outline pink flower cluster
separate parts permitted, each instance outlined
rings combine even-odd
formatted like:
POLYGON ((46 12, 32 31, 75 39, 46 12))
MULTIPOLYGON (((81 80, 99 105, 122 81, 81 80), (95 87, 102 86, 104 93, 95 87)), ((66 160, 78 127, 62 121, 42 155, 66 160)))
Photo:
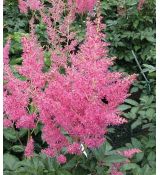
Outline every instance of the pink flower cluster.
POLYGON ((73 6, 73 4, 74 4, 78 13, 84 13, 82 12, 92 11, 97 1, 98 0, 68 0, 68 4, 73 6))
MULTIPOLYGON (((34 32, 35 24, 33 18, 30 24, 32 29, 31 34, 22 38, 23 55, 22 53, 23 62, 21 66, 14 66, 14 69, 22 76, 26 78, 23 81, 15 77, 9 65, 9 45, 10 41, 8 41, 4 48, 4 78, 5 82, 4 89, 4 100, 5 126, 9 127, 14 124, 18 128, 25 128, 32 129, 36 127, 36 122, 41 122, 43 125, 42 134, 42 138, 49 146, 41 151, 51 157, 57 157, 58 163, 65 163, 66 159, 61 150, 66 147, 66 153, 75 154, 82 154, 81 143, 87 148, 96 148, 100 146, 104 143, 107 131, 107 127, 111 125, 119 125, 128 121, 120 116, 121 114, 117 107, 129 96, 128 91, 136 76, 134 75, 126 76, 122 73, 112 72, 108 69, 113 63, 113 59, 108 57, 108 44, 102 40, 105 36, 102 32, 105 27, 101 22, 101 16, 94 21, 87 19, 85 40, 81 45, 78 52, 75 52, 75 47, 78 43, 76 39, 76 33, 70 30, 70 26, 73 22, 75 18, 75 11, 68 5, 68 12, 65 17, 61 18, 59 16, 63 15, 64 5, 61 0, 56 0, 57 4, 51 0, 52 7, 47 7, 43 6, 39 11, 43 22, 46 26, 49 39, 47 49, 41 46, 34 32), (47 72, 43 72, 44 64, 44 52, 49 52, 51 56, 51 67, 47 72), (62 66, 65 71, 65 74, 59 73, 62 66), (30 110, 31 107, 35 107, 33 111, 30 110), (60 24, 53 23, 57 20, 60 24), (46 14, 46 9, 49 12, 46 14), (72 63, 69 66, 68 62, 72 63), (105 99, 105 104, 102 99, 105 99)), ((31 138, 28 142, 25 153, 26 156, 31 156, 33 151, 33 139, 31 138)), ((35 4, 30 3, 30 6, 35 4)), ((30 9, 35 10, 35 8, 30 9)))
POLYGON ((33 137, 29 138, 27 145, 25 149, 25 156, 28 157, 33 157, 34 146, 34 142, 32 138, 33 137))
POLYGON ((8 128, 11 127, 12 127, 12 123, 11 120, 7 119, 4 119, 3 122, 4 127, 8 128))
MULTIPOLYGON (((68 5, 71 6, 73 7, 71 8, 75 8, 76 12, 79 13, 83 13, 88 11, 92 11, 97 1, 98 0, 68 0, 68 5)), ((28 7, 31 10, 40 10, 40 9, 42 6, 42 4, 40 0, 18 0, 19 4, 19 8, 21 13, 25 13, 25 15, 28 11, 28 7)), ((61 0, 53 0, 55 1, 49 0, 49 2, 53 4, 54 2, 54 6, 53 9, 57 9, 60 13, 61 10, 59 9, 64 7, 64 2, 61 0)), ((59 16, 59 13, 57 13, 57 16, 59 16)))
POLYGON ((62 164, 66 163, 66 157, 65 156, 61 154, 61 156, 60 154, 57 158, 57 163, 58 161, 61 165, 62 164))
POLYGON ((134 149, 130 149, 118 152, 119 154, 127 158, 131 158, 135 155, 134 154, 141 152, 142 151, 136 148, 132 148, 134 149))
POLYGON ((68 146, 67 152, 70 154, 75 154, 80 155, 82 153, 80 144, 79 144, 75 142, 75 143, 72 144, 68 146))
POLYGON ((28 9, 33 10, 39 10, 41 8, 42 4, 40 0, 18 0, 20 12, 26 14, 28 11, 28 9))

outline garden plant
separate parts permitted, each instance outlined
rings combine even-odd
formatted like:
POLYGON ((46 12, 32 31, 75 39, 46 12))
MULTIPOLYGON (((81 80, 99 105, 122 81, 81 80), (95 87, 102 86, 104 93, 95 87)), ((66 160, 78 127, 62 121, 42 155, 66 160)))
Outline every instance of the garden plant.
POLYGON ((4 0, 4 47, 3 51, 4 87, 4 117, 3 121, 4 127, 4 175, 123 175, 155 175, 155 59, 155 0, 56 0, 4 0))

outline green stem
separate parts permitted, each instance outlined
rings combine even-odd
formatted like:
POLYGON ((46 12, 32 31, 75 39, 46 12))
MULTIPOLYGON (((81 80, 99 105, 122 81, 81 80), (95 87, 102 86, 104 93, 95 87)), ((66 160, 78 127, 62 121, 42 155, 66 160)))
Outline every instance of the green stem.
MULTIPOLYGON (((36 125, 36 129, 39 122, 39 120, 37 120, 36 125)), ((33 129, 30 134, 31 136, 32 134, 33 133, 35 129, 33 129)))
POLYGON ((31 135, 29 128, 28 131, 28 141, 31 135))
POLYGON ((13 126, 16 136, 16 137, 22 146, 24 145, 22 143, 17 132, 13 126))
POLYGON ((132 55, 133 55, 136 62, 145 80, 147 85, 148 85, 149 93, 151 90, 150 83, 147 78, 143 71, 139 62, 136 55, 135 54, 133 50, 132 51, 132 55))

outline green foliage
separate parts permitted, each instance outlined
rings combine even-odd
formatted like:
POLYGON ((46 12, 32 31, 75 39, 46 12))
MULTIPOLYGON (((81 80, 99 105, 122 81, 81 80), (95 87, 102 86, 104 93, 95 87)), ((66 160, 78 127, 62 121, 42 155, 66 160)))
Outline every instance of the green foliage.
POLYGON ((4 24, 3 22, 4 37, 6 37, 10 34, 14 34, 12 33, 19 31, 17 32, 21 32, 23 33, 28 31, 29 29, 28 23, 28 19, 26 15, 21 14, 18 8, 18 1, 16 0, 5 0, 4 3, 3 14, 4 14, 3 18, 4 24))
POLYGON ((20 161, 17 157, 7 153, 5 154, 4 155, 4 174, 12 173, 15 174, 20 174, 20 175, 24 173, 27 175, 41 175, 46 174, 57 175, 61 174, 68 175, 74 175, 85 174, 83 175, 91 174, 95 174, 99 175, 106 174, 109 170, 111 163, 116 162, 121 162, 127 160, 124 157, 119 155, 115 154, 115 151, 111 151, 112 148, 111 145, 107 142, 98 149, 88 152, 88 158, 83 155, 80 156, 74 155, 75 156, 67 155, 68 161, 65 165, 60 165, 56 162, 55 158, 50 158, 42 154, 35 154, 33 158, 29 159, 23 159, 20 161))
MULTIPOLYGON (((117 0, 103 0, 103 2, 102 6, 103 10, 104 20, 107 26, 106 28, 107 38, 107 42, 108 40, 111 44, 110 49, 110 54, 114 56, 117 56, 118 59, 123 60, 127 62, 134 63, 134 59, 132 55, 131 50, 135 51, 140 61, 140 63, 146 63, 146 61, 152 61, 152 64, 155 64, 155 1, 151 0, 147 0, 144 5, 142 11, 138 11, 137 8, 138 0, 126 0, 128 1, 121 0, 115 1, 117 0)), ((132 67, 134 69, 133 64, 132 67)), ((129 68, 131 69, 131 65, 129 68)))

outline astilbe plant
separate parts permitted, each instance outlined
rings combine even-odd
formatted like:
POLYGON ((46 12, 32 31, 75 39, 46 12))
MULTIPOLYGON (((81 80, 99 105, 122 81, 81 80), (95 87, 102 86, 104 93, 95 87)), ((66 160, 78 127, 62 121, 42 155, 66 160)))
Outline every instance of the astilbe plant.
MULTIPOLYGON (((26 1, 21 0, 19 3, 20 10, 26 14, 29 9, 35 11, 30 22, 31 33, 29 35, 22 37, 23 54, 22 55, 23 61, 21 66, 15 66, 16 71, 26 79, 22 80, 15 77, 9 65, 9 56, 10 38, 4 48, 4 114, 5 112, 4 126, 9 127, 16 126, 16 128, 26 128, 29 130, 35 129, 39 121, 43 124, 42 134, 42 138, 49 146, 41 151, 51 157, 56 157, 59 163, 66 163, 66 158, 61 149, 66 148, 66 153, 73 154, 82 154, 81 144, 86 148, 95 148, 99 147, 104 143, 107 132, 107 128, 111 125, 119 125, 127 122, 127 120, 120 117, 121 114, 117 107, 122 104, 129 94, 127 93, 131 85, 135 79, 137 75, 126 76, 122 73, 116 72, 112 72, 108 69, 113 63, 113 58, 108 57, 108 43, 103 41, 104 35, 102 30, 106 27, 101 22, 101 18, 99 14, 93 22, 87 17, 85 39, 79 48, 77 53, 75 49, 78 43, 76 39, 76 33, 71 30, 71 26, 75 19, 77 13, 92 9, 96 1, 86 1, 90 6, 80 7, 77 12, 77 7, 71 3, 66 4, 61 0, 49 0, 50 6, 43 4, 38 0, 26 1), (45 24, 48 37, 48 41, 46 45, 42 46, 36 36, 35 28, 36 26, 35 21, 39 20, 45 24), (44 71, 44 62, 45 52, 49 52, 51 56, 51 65, 48 71, 44 71), (31 111, 29 107, 34 107, 35 110, 31 111), (63 67, 64 73, 60 72, 63 67)), ((34 142, 31 135, 24 154, 28 157, 33 156, 34 142)), ((81 3, 77 0, 76 3, 81 3)))

